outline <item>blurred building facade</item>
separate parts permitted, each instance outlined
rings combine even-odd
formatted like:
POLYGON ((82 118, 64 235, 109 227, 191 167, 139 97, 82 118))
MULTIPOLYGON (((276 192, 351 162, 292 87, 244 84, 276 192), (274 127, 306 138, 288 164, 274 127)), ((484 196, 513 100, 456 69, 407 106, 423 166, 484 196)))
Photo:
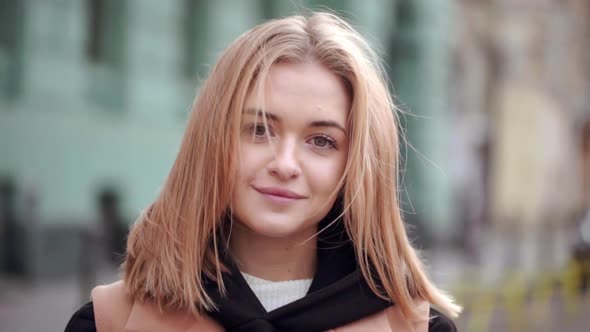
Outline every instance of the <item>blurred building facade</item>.
POLYGON ((576 224, 590 207, 589 185, 590 169, 588 128, 590 117, 590 2, 582 0, 523 0, 513 1, 496 0, 492 1, 456 1, 457 18, 451 46, 451 59, 450 92, 454 126, 454 142, 452 152, 455 157, 456 191, 465 231, 463 239, 468 248, 481 249, 482 238, 476 235, 492 228, 496 233, 491 240, 500 243, 512 269, 540 269, 552 264, 563 265, 568 258, 571 242, 577 231, 576 224))
POLYGON ((453 46, 453 67, 452 76, 453 94, 458 121, 467 137, 461 141, 475 154, 483 150, 488 155, 490 167, 485 173, 486 192, 490 195, 490 218, 492 222, 502 224, 519 223, 530 224, 562 222, 589 205, 587 178, 590 171, 587 161, 587 136, 585 132, 590 116, 590 24, 590 4, 586 1, 502 1, 462 1, 458 7, 460 18, 453 46))
POLYGON ((188 0, 162 1, 68 0, 38 1, 2 0, 2 41, 0 45, 1 95, 1 150, 0 170, 20 183, 33 186, 43 198, 39 211, 45 222, 58 223, 65 219, 79 219, 88 217, 95 202, 87 197, 105 184, 116 183, 125 191, 126 205, 134 213, 152 199, 175 155, 187 115, 200 82, 225 46, 240 34, 265 19, 304 11, 305 7, 332 8, 353 12, 356 20, 379 44, 389 31, 387 13, 381 9, 390 6, 387 1, 369 1, 361 6, 351 1, 288 1, 280 2, 259 0, 237 1, 196 1, 188 0))
MULTIPOLYGON (((533 225, 563 222, 590 203, 590 83, 589 6, 586 0, 497 0, 489 1, 369 0, 365 1, 181 0, 161 1, 119 0, 0 0, 0 175, 15 187, 11 206, 30 245, 28 249, 1 246, 0 258, 16 250, 31 256, 33 274, 69 271, 84 240, 77 234, 101 218, 96 206, 101 192, 115 190, 128 223, 154 198, 174 159, 193 98, 212 63, 228 43, 249 28, 266 19, 304 12, 304 8, 336 10, 348 18, 379 49, 390 73, 409 145, 404 148, 403 203, 407 221, 417 227, 424 245, 441 242, 476 244, 472 235, 487 225, 533 225)), ((0 236, 8 236, 8 228, 0 225, 0 236)))

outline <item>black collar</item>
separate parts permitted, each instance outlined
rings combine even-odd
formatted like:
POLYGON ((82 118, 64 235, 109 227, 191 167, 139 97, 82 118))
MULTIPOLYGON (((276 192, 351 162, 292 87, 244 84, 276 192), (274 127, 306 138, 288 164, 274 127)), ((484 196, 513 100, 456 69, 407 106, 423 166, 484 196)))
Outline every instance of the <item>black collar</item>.
MULTIPOLYGON (((207 313, 228 331, 237 332, 275 332, 298 331, 323 331, 350 323, 387 308, 392 303, 378 297, 372 292, 359 269, 353 247, 340 220, 319 235, 318 242, 318 268, 307 295, 303 298, 269 312, 265 310, 231 259, 225 261, 231 273, 224 273, 223 278, 228 296, 222 297, 214 281, 206 284, 208 293, 218 306, 219 310, 207 313)), ((339 215, 340 209, 334 208, 320 224, 320 230, 339 215)))

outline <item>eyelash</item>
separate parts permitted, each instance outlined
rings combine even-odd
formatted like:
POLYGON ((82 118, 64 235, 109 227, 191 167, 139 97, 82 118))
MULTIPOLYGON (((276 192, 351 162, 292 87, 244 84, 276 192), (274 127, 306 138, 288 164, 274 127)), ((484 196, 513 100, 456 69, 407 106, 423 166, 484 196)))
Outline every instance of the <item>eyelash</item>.
MULTIPOLYGON (((267 138, 267 132, 266 131, 267 127, 262 124, 250 124, 252 125, 248 125, 246 129, 247 133, 252 135, 253 137, 258 138, 267 138), (264 132, 265 131, 263 135, 257 135, 255 130, 259 128, 264 128, 264 132)), ((269 124, 268 128, 270 132, 268 136, 273 137, 274 133, 270 125, 269 124)))
POLYGON ((322 147, 315 145, 314 146, 315 149, 322 150, 330 150, 332 149, 337 150, 338 147, 336 141, 329 136, 323 134, 319 134, 310 138, 310 140, 313 140, 317 138, 322 138, 326 140, 327 141, 327 145, 323 147, 322 147))
MULTIPOLYGON (((327 135, 323 134, 318 134, 309 138, 308 141, 312 141, 317 138, 324 138, 327 142, 326 146, 321 147, 316 145, 312 143, 314 149, 322 151, 331 150, 338 150, 337 142, 331 137, 327 135)), ((258 139, 266 139, 267 137, 266 129, 267 127, 263 125, 259 124, 252 124, 246 127, 247 133, 258 139), (263 135, 257 135, 255 130, 261 127, 264 128, 265 131, 263 135)), ((274 138, 274 133, 272 127, 268 126, 269 134, 267 135, 274 138)))

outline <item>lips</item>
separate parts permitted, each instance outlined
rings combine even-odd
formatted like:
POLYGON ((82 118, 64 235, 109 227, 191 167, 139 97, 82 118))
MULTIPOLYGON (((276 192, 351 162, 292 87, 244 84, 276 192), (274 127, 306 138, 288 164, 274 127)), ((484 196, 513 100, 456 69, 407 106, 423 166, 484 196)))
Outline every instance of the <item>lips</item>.
POLYGON ((307 197, 286 189, 271 187, 259 187, 253 186, 254 189, 262 194, 267 195, 273 196, 281 198, 291 199, 295 200, 296 199, 303 199, 307 197))

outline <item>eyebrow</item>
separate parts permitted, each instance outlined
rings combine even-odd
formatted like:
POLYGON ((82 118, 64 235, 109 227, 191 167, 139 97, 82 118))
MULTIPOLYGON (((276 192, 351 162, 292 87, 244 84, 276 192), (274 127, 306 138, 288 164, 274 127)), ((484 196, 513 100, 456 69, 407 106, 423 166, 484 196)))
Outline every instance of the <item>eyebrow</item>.
MULTIPOLYGON (((309 122, 308 126, 313 127, 332 127, 340 130, 346 133, 346 129, 342 125, 336 121, 330 120, 317 120, 309 122)), ((244 111, 245 114, 255 115, 260 114, 264 114, 267 119, 274 121, 280 122, 280 117, 277 115, 267 111, 263 111, 260 109, 253 109, 251 108, 244 111)))

